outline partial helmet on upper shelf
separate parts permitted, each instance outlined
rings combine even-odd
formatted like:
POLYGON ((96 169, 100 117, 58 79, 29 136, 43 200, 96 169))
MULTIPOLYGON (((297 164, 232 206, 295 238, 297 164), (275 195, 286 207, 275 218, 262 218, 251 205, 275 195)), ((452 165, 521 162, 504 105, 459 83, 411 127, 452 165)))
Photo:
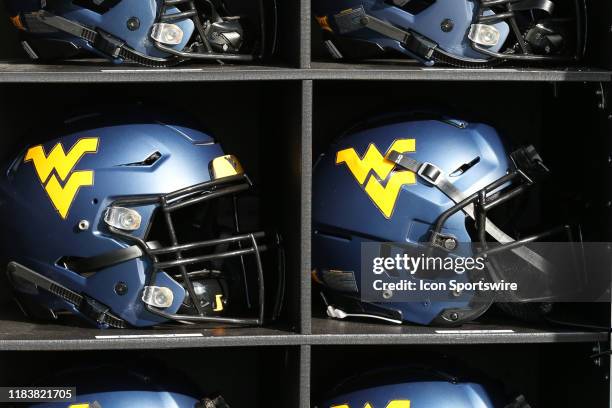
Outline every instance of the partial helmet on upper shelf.
POLYGON ((560 62, 581 59, 586 42, 586 0, 555 1, 495 0, 313 0, 313 13, 325 36, 325 45, 334 58, 364 59, 396 56, 414 58, 429 66, 437 62, 463 67, 488 67, 507 60, 528 63, 545 61, 560 62))
POLYGON ((22 34, 22 46, 33 60, 52 60, 76 58, 84 54, 93 54, 107 58, 116 63, 130 62, 153 67, 168 67, 187 60, 198 60, 240 62, 251 61, 271 55, 276 47, 276 0, 257 0, 250 3, 232 0, 101 0, 60 0, 52 1, 30 0, 5 0, 11 22, 22 34))

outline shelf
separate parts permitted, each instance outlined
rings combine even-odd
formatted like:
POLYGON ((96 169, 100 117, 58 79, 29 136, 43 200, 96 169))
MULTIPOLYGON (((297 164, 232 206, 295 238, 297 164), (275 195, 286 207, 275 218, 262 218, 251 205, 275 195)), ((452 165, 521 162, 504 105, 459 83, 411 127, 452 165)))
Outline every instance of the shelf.
POLYGON ((484 324, 472 323, 456 328, 440 328, 404 325, 400 326, 371 323, 367 323, 332 320, 324 318, 314 318, 312 324, 312 336, 309 343, 315 345, 409 344, 476 344, 513 343, 547 343, 570 342, 608 342, 608 336, 607 332, 589 332, 567 329, 526 327, 515 323, 501 324, 484 324))
POLYGON ((204 65, 186 64, 171 68, 158 69, 129 65, 113 65, 103 60, 90 59, 73 61, 71 63, 46 65, 7 61, 0 61, 0 82, 26 82, 37 83, 62 82, 77 83, 100 82, 183 82, 206 81, 300 80, 303 75, 299 70, 280 66, 224 65, 210 64, 204 65))
POLYGON ((278 328, 244 327, 207 328, 182 326, 178 328, 165 326, 153 329, 113 329, 101 330, 85 326, 78 326, 77 322, 66 322, 62 324, 37 324, 22 317, 0 319, 0 351, 15 350, 93 350, 116 349, 150 349, 245 346, 280 346, 300 344, 300 336, 278 328))
POLYGON ((478 69, 435 67, 428 68, 408 62, 400 63, 392 63, 386 61, 377 63, 352 64, 325 62, 313 62, 308 74, 312 79, 335 80, 416 80, 457 81, 534 81, 555 82, 570 81, 607 82, 612 80, 612 72, 607 70, 591 68, 568 68, 564 69, 538 68, 504 68, 478 69))
POLYGON ((206 65, 186 64, 174 68, 158 69, 126 65, 112 65, 102 60, 80 60, 69 63, 50 65, 25 63, 12 61, 0 61, 0 83, 84 83, 107 82, 176 82, 217 81, 298 80, 390 80, 453 81, 529 81, 552 82, 608 82, 612 80, 612 71, 590 68, 549 69, 543 68, 514 68, 468 69, 437 67, 429 68, 407 63, 347 64, 320 62, 313 63, 310 69, 298 69, 285 66, 221 65, 210 64, 206 65))

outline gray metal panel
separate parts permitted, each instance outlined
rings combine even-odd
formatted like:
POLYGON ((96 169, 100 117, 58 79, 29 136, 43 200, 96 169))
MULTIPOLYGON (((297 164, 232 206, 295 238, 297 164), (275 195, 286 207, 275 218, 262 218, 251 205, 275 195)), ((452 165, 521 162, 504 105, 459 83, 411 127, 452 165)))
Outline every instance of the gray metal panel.
POLYGON ((529 81, 552 82, 608 82, 612 80, 612 71, 596 69, 568 69, 564 70, 546 69, 513 69, 507 68, 483 69, 428 68, 407 64, 403 65, 315 63, 308 69, 299 69, 287 67, 236 65, 186 65, 170 69, 157 69, 128 66, 116 66, 105 64, 100 60, 92 60, 66 65, 27 64, 10 62, 0 62, 0 82, 18 82, 47 83, 52 82, 71 83, 120 82, 188 82, 233 81, 290 80, 375 80, 468 81, 529 81))
POLYGON ((256 346, 327 345, 434 344, 456 345, 461 344, 595 342, 607 342, 608 334, 604 332, 585 332, 573 330, 519 326, 515 324, 472 324, 463 326, 459 332, 452 334, 437 333, 435 328, 403 325, 399 326, 354 322, 344 322, 328 319, 314 318, 312 335, 302 335, 279 329, 250 327, 228 327, 220 329, 186 328, 166 328, 139 330, 99 330, 91 328, 49 324, 43 325, 28 321, 12 320, 0 320, 0 350, 94 350, 117 349, 151 349, 256 346), (511 330, 506 333, 477 333, 470 330, 511 330), (95 336, 112 336, 99 338, 95 336))
POLYGON ((330 63, 313 62, 309 74, 312 79, 357 80, 423 80, 446 81, 548 81, 552 82, 571 81, 583 81, 606 82, 612 80, 611 71, 597 68, 577 68, 557 69, 535 68, 515 68, 471 69, 440 67, 424 67, 407 62, 400 63, 356 64, 330 63))
POLYGON ((311 0, 301 0, 300 31, 301 35, 300 44, 301 49, 300 56, 300 68, 310 68, 311 64, 311 42, 312 38, 311 33, 311 0))
POLYGON ((312 365, 311 358, 312 357, 311 346, 307 345, 302 345, 300 348, 300 382, 299 386, 300 400, 300 408, 310 408, 311 406, 310 396, 311 392, 310 381, 311 383, 311 369, 312 365))
POLYGON ((301 181, 301 199, 302 203, 301 220, 301 227, 302 243, 301 247, 302 269, 301 309, 302 322, 301 333, 306 334, 311 334, 311 279, 310 275, 311 267, 311 214, 312 158, 312 125, 313 81, 303 81, 303 86, 302 103, 303 107, 302 118, 302 146, 301 169, 302 176, 301 181))
POLYGON ((459 328, 436 328, 420 326, 391 325, 313 318, 313 334, 309 339, 309 344, 315 345, 340 344, 352 345, 375 344, 479 344, 544 343, 581 342, 608 342, 608 336, 607 332, 588 332, 547 327, 525 326, 514 323, 508 324, 481 324, 475 323, 464 325, 459 328), (439 330, 450 330, 455 332, 441 334, 439 330))

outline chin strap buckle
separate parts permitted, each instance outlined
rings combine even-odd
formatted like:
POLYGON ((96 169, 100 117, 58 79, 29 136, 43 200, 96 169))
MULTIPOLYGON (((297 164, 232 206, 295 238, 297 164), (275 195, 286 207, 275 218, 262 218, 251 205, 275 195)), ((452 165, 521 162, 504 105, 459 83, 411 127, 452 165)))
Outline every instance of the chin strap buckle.
POLYGON ((82 294, 83 298, 78 306, 78 310, 86 316, 92 319, 101 324, 105 323, 106 317, 111 308, 87 296, 83 295, 82 294))
POLYGON ((93 44, 94 48, 99 51, 115 59, 120 58, 122 49, 125 45, 125 42, 103 31, 98 30, 97 35, 93 44))
POLYGON ((198 403, 195 408, 230 408, 230 407, 225 401, 222 396, 218 396, 212 399, 208 398, 205 398, 198 403))

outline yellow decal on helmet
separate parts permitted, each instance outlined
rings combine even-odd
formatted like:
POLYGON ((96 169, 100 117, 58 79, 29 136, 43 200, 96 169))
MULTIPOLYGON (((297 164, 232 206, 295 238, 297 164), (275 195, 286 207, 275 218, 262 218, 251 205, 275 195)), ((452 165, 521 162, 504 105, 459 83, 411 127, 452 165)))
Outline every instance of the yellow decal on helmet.
POLYGON ((223 295, 221 294, 216 294, 215 298, 215 302, 213 311, 218 312, 223 311, 224 309, 223 300, 222 302, 223 295))
POLYGON ((78 403, 80 404, 75 404, 69 405, 69 407, 67 408, 90 408, 90 404, 88 403, 78 403))
MULTIPOLYGON (((370 144, 363 157, 359 157, 354 148, 345 149, 338 152, 336 158, 336 164, 345 163, 357 181, 364 189, 366 193, 386 218, 390 218, 393 213, 402 185, 416 184, 416 174, 408 170, 394 171, 395 164, 385 158, 374 144, 370 144), (381 184, 386 180, 386 185, 381 184)), ((401 139, 393 142, 386 154, 392 151, 403 153, 416 151, 416 139, 401 139)))
POLYGON ((244 171, 240 163, 236 157, 232 155, 227 155, 214 158, 210 166, 213 180, 237 175, 244 174, 244 171))
POLYGON ((334 33, 333 32, 333 30, 329 24, 329 21, 328 16, 324 16, 318 17, 320 16, 315 16, 316 19, 321 28, 326 31, 334 33))
MULTIPOLYGON (((388 403, 385 408, 410 408, 411 405, 410 400, 393 400, 388 403)), ((340 405, 334 405, 329 408, 351 408, 351 406, 347 404, 342 404, 340 405)), ((376 408, 371 403, 367 402, 366 402, 363 408, 376 408)), ((358 407, 353 407, 356 408, 358 407)))
POLYGON ((25 156, 24 163, 32 161, 39 179, 52 203, 62 218, 66 219, 70 208, 80 188, 84 186, 92 186, 94 182, 94 170, 88 170, 72 171, 84 155, 88 153, 96 153, 98 149, 98 138, 82 138, 66 154, 61 143, 56 144, 47 156, 42 145, 35 146, 29 149, 25 156))
POLYGON ((13 16, 9 17, 9 18, 11 22, 16 28, 20 30, 25 31, 25 27, 23 24, 19 15, 15 15, 17 16, 13 16))
POLYGON ((396 400, 389 402, 389 404, 385 407, 388 408, 410 408, 411 404, 409 400, 396 400))

